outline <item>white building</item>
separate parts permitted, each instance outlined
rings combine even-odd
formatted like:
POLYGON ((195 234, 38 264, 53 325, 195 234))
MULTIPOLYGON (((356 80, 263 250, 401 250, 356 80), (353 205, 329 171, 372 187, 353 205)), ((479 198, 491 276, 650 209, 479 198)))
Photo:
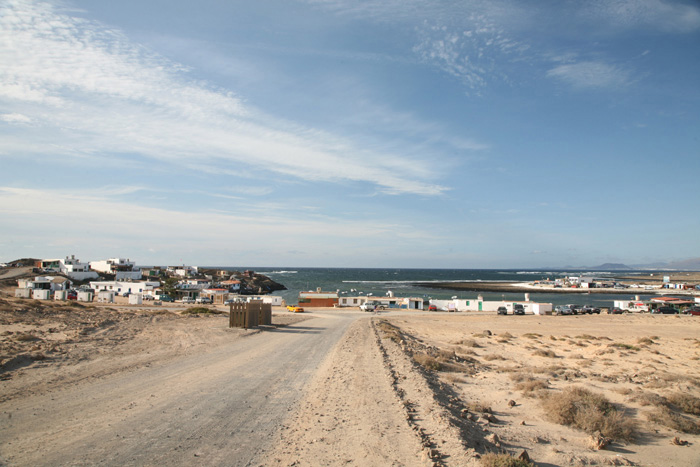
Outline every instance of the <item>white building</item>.
POLYGON ((96 293, 103 291, 109 291, 121 295, 126 293, 133 294, 137 294, 150 293, 156 288, 160 286, 160 282, 156 281, 138 281, 134 282, 122 281, 90 281, 90 288, 94 289, 96 293))
POLYGON ((142 276, 142 272, 135 264, 128 259, 120 258, 111 258, 106 260, 90 262, 90 266, 94 271, 98 271, 107 274, 115 274, 115 281, 132 280, 139 280, 142 276))
POLYGON ((474 299, 459 299, 455 298, 447 300, 430 299, 430 305, 435 305, 439 311, 459 311, 457 312, 475 311, 496 312, 500 306, 505 306, 509 313, 513 313, 513 309, 516 304, 522 305, 526 313, 538 314, 543 315, 552 313, 553 307, 551 303, 540 303, 530 301, 529 294, 525 294, 525 300, 521 301, 508 301, 504 300, 490 301, 485 301, 481 295, 474 299))
POLYGON ((58 276, 38 276, 33 279, 21 279, 17 280, 19 289, 46 290, 53 291, 70 289, 72 286, 72 282, 68 279, 58 276))
POLYGON ((188 266, 182 265, 184 266, 170 266, 166 269, 174 275, 185 277, 193 276, 198 274, 198 267, 194 266, 188 266))
POLYGON ((81 281, 88 279, 94 279, 99 277, 96 271, 91 271, 89 263, 82 263, 77 259, 76 259, 74 254, 69 257, 67 255, 66 258, 59 261, 59 268, 60 272, 72 278, 72 279, 81 281))
MULTIPOLYGON (((274 306, 283 306, 284 301, 282 297, 278 296, 270 295, 264 295, 260 296, 244 296, 246 297, 238 296, 244 298, 248 302, 256 300, 260 300, 264 303, 268 303, 274 306)), ((231 297, 229 294, 229 300, 231 297)))
POLYGON ((389 309, 406 309, 423 310, 423 299, 414 297, 374 296, 345 296, 339 297, 338 306, 341 307, 358 307, 369 301, 376 302, 376 303, 389 309))

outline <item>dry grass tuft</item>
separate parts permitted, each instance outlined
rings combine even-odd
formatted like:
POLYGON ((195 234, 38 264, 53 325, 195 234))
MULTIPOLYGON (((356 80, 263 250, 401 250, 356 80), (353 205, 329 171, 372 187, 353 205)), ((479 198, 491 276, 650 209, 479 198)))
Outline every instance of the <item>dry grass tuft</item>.
POLYGON ((696 415, 700 416, 700 398, 689 394, 683 393, 676 393, 668 396, 667 399, 670 403, 674 405, 684 412, 688 414, 696 415))
POLYGON ((482 356, 482 358, 487 361, 491 361, 498 360, 504 361, 507 360, 506 358, 499 354, 487 354, 482 356))
POLYGON ((598 431, 604 436, 612 439, 629 441, 633 437, 636 427, 634 421, 626 418, 602 395, 594 393, 582 387, 569 387, 558 393, 548 395, 542 399, 543 408, 552 421, 564 425, 571 426, 592 434, 598 431))
POLYGON ((546 349, 537 349, 533 354, 533 355, 551 358, 557 358, 558 356, 554 351, 546 349))
POLYGON ((14 340, 21 342, 28 342, 41 340, 41 338, 30 333, 19 333, 14 336, 14 340))
POLYGON ((595 336, 590 335, 586 334, 581 335, 575 336, 576 339, 591 340, 597 340, 597 337, 595 336))
POLYGON ((648 420, 655 422, 680 432, 692 434, 700 434, 700 425, 684 416, 675 412, 668 407, 662 406, 656 408, 656 410, 647 414, 648 420))
POLYGON ((642 345, 651 345, 655 343, 651 338, 643 337, 637 340, 638 343, 642 345))
POLYGON ((382 321, 377 322, 376 327, 382 332, 384 336, 397 343, 399 343, 403 340, 399 328, 388 322, 384 320, 380 320, 382 321))
POLYGON ((465 383, 466 381, 463 377, 457 374, 453 373, 448 373, 444 375, 445 380, 449 382, 454 384, 457 383, 465 383))
POLYGON ((534 467, 534 463, 518 458, 514 457, 508 454, 502 454, 488 453, 481 457, 480 462, 481 466, 486 467, 534 467))
POLYGON ((426 369, 436 371, 440 371, 443 367, 442 363, 435 358, 425 353, 414 353, 413 358, 417 363, 426 369))
POLYGON ((457 344, 467 347, 472 348, 479 348, 482 346, 474 340, 472 339, 463 339, 459 341, 458 340, 457 344))
POLYGON ((227 313, 218 309, 203 307, 189 307, 180 313, 187 315, 188 314, 222 314, 227 313))
POLYGON ((638 351, 641 349, 638 347, 630 344, 618 343, 612 343, 614 344, 609 344, 609 347, 613 347, 621 349, 636 351, 638 351))
POLYGON ((522 336, 531 339, 537 339, 541 337, 542 337, 542 335, 537 333, 527 333, 522 336))
POLYGON ((530 378, 517 383, 514 387, 515 389, 520 391, 527 395, 532 395, 532 393, 538 392, 543 390, 550 389, 547 381, 534 378, 530 378))
POLYGON ((469 402, 471 403, 467 404, 467 408, 470 412, 487 413, 492 413, 492 411, 491 407, 480 402, 469 402))

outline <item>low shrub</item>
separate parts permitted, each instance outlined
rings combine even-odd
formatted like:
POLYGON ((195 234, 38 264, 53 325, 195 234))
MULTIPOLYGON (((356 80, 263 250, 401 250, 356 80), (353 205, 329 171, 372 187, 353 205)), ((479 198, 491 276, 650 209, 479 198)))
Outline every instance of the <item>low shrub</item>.
POLYGON ((181 312, 183 313, 181 314, 222 314, 226 312, 222 311, 216 309, 204 307, 190 307, 181 312))
POLYGON ((469 402, 471 403, 467 404, 467 408, 470 412, 487 413, 492 413, 492 411, 491 407, 480 402, 469 402))
POLYGON ((554 351, 550 350, 541 349, 537 349, 532 355, 539 356, 552 358, 556 358, 558 357, 556 353, 554 351))
POLYGON ((440 371, 444 366, 435 358, 425 353, 414 353, 413 358, 417 363, 426 369, 436 371, 440 371))
POLYGON ((676 393, 667 397, 668 401, 679 408, 681 410, 686 413, 700 416, 700 398, 689 394, 681 393, 676 393))
POLYGON ((466 347, 474 348, 478 348, 481 347, 475 340, 471 339, 464 339, 460 341, 457 343, 466 347))
POLYGON ((541 334, 533 333, 527 333, 522 335, 524 337, 532 339, 536 339, 542 337, 542 335, 541 334))
POLYGON ((395 326, 384 320, 380 320, 375 326, 384 334, 384 336, 397 343, 398 343, 402 340, 401 333, 398 327, 395 326))
POLYGON ((530 378, 517 383, 514 387, 515 389, 527 394, 540 391, 545 390, 549 388, 547 381, 534 378, 530 378))
POLYGON ((482 356, 482 358, 487 361, 491 361, 498 360, 504 361, 507 359, 506 358, 499 354, 487 354, 482 356))
POLYGON ((614 344, 610 344, 610 346, 615 347, 621 349, 637 351, 641 350, 640 349, 639 347, 629 344, 617 343, 612 343, 614 344))
POLYGON ((36 336, 30 333, 19 333, 14 336, 14 340, 21 342, 28 342, 42 340, 37 336, 36 336))
POLYGON ((633 437, 636 427, 633 420, 625 418, 604 396, 580 387, 569 387, 558 393, 550 394, 543 398, 542 405, 549 418, 554 422, 579 429, 591 434, 599 431, 603 436, 614 439, 628 441, 633 437))
POLYGON ((534 463, 518 458, 514 457, 508 454, 502 454, 488 453, 481 457, 480 462, 483 467, 534 467, 534 463))
POLYGON ((656 410, 647 414, 648 420, 655 422, 677 431, 690 434, 700 434, 700 425, 684 416, 675 412, 668 407, 664 406, 656 407, 656 410))

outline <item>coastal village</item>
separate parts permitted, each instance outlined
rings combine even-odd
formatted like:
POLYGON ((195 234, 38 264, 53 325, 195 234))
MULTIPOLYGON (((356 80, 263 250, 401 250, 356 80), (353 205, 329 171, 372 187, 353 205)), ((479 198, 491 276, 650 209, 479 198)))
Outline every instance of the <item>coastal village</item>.
MULTIPOLYGON (((287 305, 283 298, 270 293, 280 290, 286 290, 285 286, 253 271, 239 271, 183 265, 162 267, 140 267, 128 258, 114 258, 85 262, 71 255, 60 259, 24 259, 11 262, 3 267, 31 268, 31 273, 17 279, 16 297, 43 300, 74 300, 81 302, 114 303, 118 301, 131 305, 142 305, 145 301, 158 305, 164 302, 173 302, 220 305, 259 300, 272 306, 283 307, 287 305)), ((518 314, 523 313, 539 315, 562 314, 560 309, 551 303, 541 303, 530 299, 530 292, 583 293, 612 293, 627 294, 627 298, 616 300, 607 308, 607 312, 654 312, 659 309, 672 307, 680 313, 700 308, 700 285, 692 281, 672 281, 669 275, 659 274, 654 278, 653 273, 651 278, 638 276, 625 281, 593 276, 572 276, 517 284, 481 283, 471 286, 477 291, 523 292, 523 300, 487 300, 479 293, 474 298, 428 299, 421 297, 398 297, 390 291, 384 296, 363 295, 337 291, 299 291, 296 310, 301 312, 305 308, 359 308, 365 310, 379 310, 395 309, 458 312, 497 312, 503 314, 518 314), (645 299, 639 298, 642 293, 660 295, 645 299), (664 293, 674 294, 668 298, 664 293)), ((578 314, 579 310, 572 305, 571 314, 578 314)), ((452 285, 446 286, 461 288, 466 284, 452 285)))
POLYGON ((248 270, 242 272, 219 269, 201 269, 195 266, 140 267, 128 258, 116 258, 87 262, 82 262, 72 255, 61 259, 26 259, 13 261, 4 267, 23 268, 27 272, 17 280, 16 297, 43 300, 74 300, 81 302, 115 303, 120 297, 131 305, 142 305, 144 301, 153 303, 174 302, 209 304, 223 304, 229 300, 251 300, 278 290, 284 290, 284 286, 273 281, 267 277, 248 270))

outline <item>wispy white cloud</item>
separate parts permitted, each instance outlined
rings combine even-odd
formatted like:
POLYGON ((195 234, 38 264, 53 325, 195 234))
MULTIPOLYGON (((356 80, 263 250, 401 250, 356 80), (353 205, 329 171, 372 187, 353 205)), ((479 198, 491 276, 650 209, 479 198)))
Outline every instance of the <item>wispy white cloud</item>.
POLYGON ((217 245, 245 245, 245 249, 252 251, 283 250, 292 246, 320 244, 337 248, 360 246, 365 242, 383 243, 391 239, 410 242, 428 238, 435 238, 435 234, 412 225, 408 225, 386 219, 376 219, 369 222, 358 223, 353 219, 324 215, 308 215, 309 207, 303 206, 297 211, 261 205, 256 208, 250 204, 239 212, 203 209, 193 211, 148 207, 132 201, 126 201, 121 195, 136 191, 139 187, 107 187, 101 190, 49 190, 0 187, 0 214, 10 227, 4 230, 4 239, 19 242, 29 232, 35 232, 44 237, 46 225, 53 225, 51 238, 65 238, 77 242, 90 238, 88 243, 106 245, 116 242, 126 245, 142 244, 146 230, 149 238, 162 238, 164 246, 170 244, 183 248, 217 245), (280 235, 280 228, 289 225, 295 226, 280 235))
POLYGON ((583 62, 563 64, 550 69, 547 73, 548 78, 549 77, 558 79, 578 88, 598 88, 619 87, 628 84, 631 80, 631 76, 630 72, 620 67, 597 61, 583 61, 583 62))
POLYGON ((687 33, 700 29, 700 6, 696 3, 688 3, 671 0, 596 0, 598 1, 582 3, 584 14, 604 23, 609 23, 616 27, 635 28, 651 28, 672 33, 687 33))
MULTIPOLYGON (((118 31, 111 30, 100 24, 59 13, 53 5, 22 0, 10 0, 3 5, 0 17, 0 101, 9 111, 6 115, 24 115, 38 126, 36 138, 25 138, 24 152, 52 156, 78 156, 99 159, 125 153, 134 154, 168 163, 226 171, 241 167, 309 180, 371 183, 384 193, 437 195, 447 187, 424 181, 432 172, 426 162, 414 159, 408 160, 394 153, 377 153, 335 135, 311 128, 300 127, 261 113, 234 94, 187 78, 185 69, 132 43, 118 31)), ((11 152, 17 152, 22 140, 16 140, 11 152)), ((0 154, 10 151, 0 142, 0 154)))
POLYGON ((496 0, 488 2, 476 0, 436 2, 428 2, 424 0, 372 0, 360 2, 341 0, 310 0, 310 3, 320 5, 342 14, 385 23, 399 24, 415 31, 414 45, 412 51, 421 61, 437 68, 461 81, 471 93, 478 93, 494 80, 505 81, 510 80, 504 66, 511 60, 516 60, 530 48, 528 44, 511 36, 505 25, 523 16, 525 11, 516 2, 496 0))
POLYGON ((18 123, 22 124, 31 123, 31 118, 25 115, 17 113, 12 113, 8 114, 0 114, 0 120, 9 123, 18 123))

